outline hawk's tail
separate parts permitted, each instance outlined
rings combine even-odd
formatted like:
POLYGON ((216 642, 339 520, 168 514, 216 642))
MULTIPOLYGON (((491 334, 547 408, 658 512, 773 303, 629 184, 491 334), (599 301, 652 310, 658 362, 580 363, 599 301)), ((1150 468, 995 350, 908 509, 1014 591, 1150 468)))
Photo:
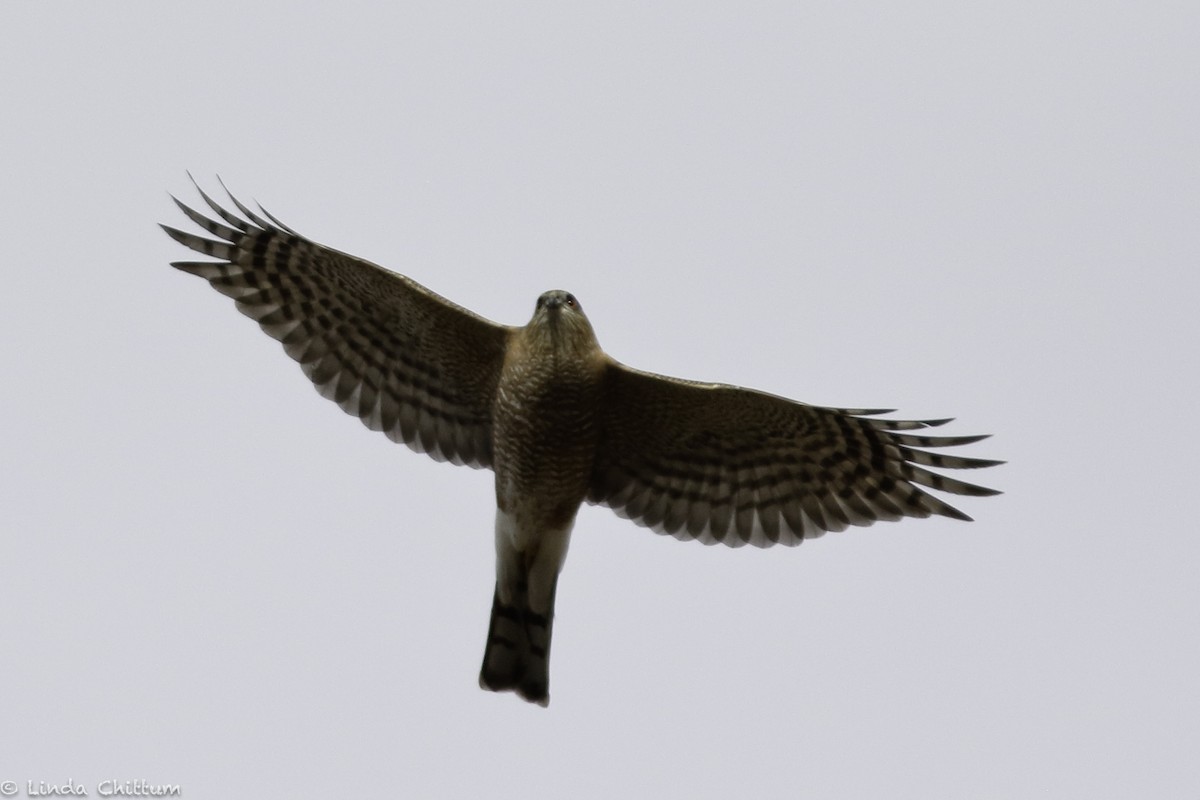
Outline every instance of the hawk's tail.
POLYGON ((498 590, 494 596, 491 618, 480 677, 480 688, 493 691, 514 691, 525 700, 545 707, 549 704, 548 682, 548 664, 553 616, 553 595, 547 616, 533 612, 522 596, 512 606, 501 603, 498 590))

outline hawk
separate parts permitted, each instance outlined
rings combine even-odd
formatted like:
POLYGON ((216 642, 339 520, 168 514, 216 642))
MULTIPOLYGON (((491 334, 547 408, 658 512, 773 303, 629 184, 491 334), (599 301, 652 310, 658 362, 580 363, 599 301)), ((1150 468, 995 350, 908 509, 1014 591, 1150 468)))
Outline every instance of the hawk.
POLYGON ((190 220, 213 238, 162 226, 175 241, 216 260, 174 262, 171 266, 205 279, 283 346, 321 393, 370 428, 438 460, 494 470, 497 509, 495 522, 496 582, 479 683, 484 690, 509 691, 543 707, 549 703, 548 667, 556 586, 577 512, 583 502, 604 505, 641 526, 682 539, 731 546, 795 545, 829 531, 909 517, 971 518, 925 490, 984 497, 998 492, 926 469, 972 469, 1003 463, 929 451, 979 441, 987 436, 928 436, 914 431, 940 426, 950 419, 910 421, 877 418, 891 410, 818 407, 736 386, 682 380, 628 368, 605 354, 579 301, 565 290, 548 291, 538 297, 532 318, 522 327, 497 325, 445 299, 410 279, 303 237, 261 207, 254 211, 227 192, 236 214, 195 186, 216 220, 172 198, 190 220))

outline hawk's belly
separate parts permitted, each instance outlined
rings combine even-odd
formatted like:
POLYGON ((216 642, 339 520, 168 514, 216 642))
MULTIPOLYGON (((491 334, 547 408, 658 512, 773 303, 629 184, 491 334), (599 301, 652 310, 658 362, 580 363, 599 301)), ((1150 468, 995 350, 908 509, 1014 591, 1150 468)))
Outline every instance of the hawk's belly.
POLYGON ((560 375, 545 377, 518 370, 506 371, 500 383, 493 421, 493 466, 495 471, 497 503, 500 511, 509 517, 519 540, 536 535, 539 530, 567 530, 587 493, 591 477, 596 439, 596 389, 580 376, 560 375))
POLYGON ((594 445, 590 430, 578 425, 549 426, 521 424, 514 426, 518 429, 506 431, 497 426, 494 462, 497 504, 501 511, 511 516, 518 528, 562 528, 569 525, 586 496, 592 469, 594 445))
POLYGON ((497 509, 495 540, 497 555, 497 594, 503 604, 525 607, 549 619, 553 616, 554 587, 566 556, 575 516, 588 491, 594 455, 595 439, 594 412, 578 392, 561 387, 556 391, 527 392, 518 398, 511 395, 497 403, 497 412, 493 422, 497 509))

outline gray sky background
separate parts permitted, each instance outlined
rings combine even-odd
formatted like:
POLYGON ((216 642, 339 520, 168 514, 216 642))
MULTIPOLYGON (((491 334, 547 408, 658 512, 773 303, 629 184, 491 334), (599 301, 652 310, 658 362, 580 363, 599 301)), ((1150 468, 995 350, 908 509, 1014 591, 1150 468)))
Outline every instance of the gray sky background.
POLYGON ((6 3, 0 13, 0 217, 6 233, 0 381, 0 780, 96 783, 110 778, 181 784, 186 797, 564 797, 1065 798, 1196 797, 1200 789, 1200 545, 1195 518, 1200 170, 1200 9, 1193 3, 655 4, 351 4, 321 15, 284 3, 139 4, 6 3), (1011 461, 978 477, 1007 494, 960 504, 977 522, 911 521, 846 531, 794 549, 732 551, 664 539, 595 507, 582 510, 559 594, 548 711, 476 688, 493 586, 491 474, 437 464, 373 433, 320 397, 279 347, 209 287, 166 266, 186 254, 155 227, 183 223, 166 192, 195 200, 185 169, 216 191, 215 173, 309 237, 386 265, 497 321, 523 324, 541 290, 565 287, 579 296, 608 352, 625 363, 685 377, 732 382, 819 404, 899 407, 902 417, 958 416, 949 432, 997 434, 964 452, 1011 461))

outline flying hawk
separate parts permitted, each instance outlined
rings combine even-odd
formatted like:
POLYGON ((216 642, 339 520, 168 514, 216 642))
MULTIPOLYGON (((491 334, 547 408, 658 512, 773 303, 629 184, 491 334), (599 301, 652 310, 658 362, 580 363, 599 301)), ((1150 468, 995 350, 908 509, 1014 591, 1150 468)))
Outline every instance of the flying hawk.
POLYGON ((217 203, 196 186, 216 221, 174 200, 188 218, 214 239, 162 226, 174 240, 216 261, 180 261, 171 266, 205 279, 280 343, 322 394, 369 427, 438 460, 495 471, 497 578, 479 685, 493 691, 510 690, 543 707, 548 704, 548 665, 556 585, 581 502, 605 505, 634 522, 680 539, 732 546, 796 545, 826 532, 908 516, 971 519, 924 489, 984 497, 998 492, 933 472, 926 468, 971 469, 1003 463, 928 451, 975 442, 986 436, 933 437, 910 432, 942 425, 950 419, 906 421, 875 418, 891 411, 819 407, 736 386, 682 380, 628 368, 605 354, 577 298, 559 289, 540 295, 530 322, 520 327, 497 325, 390 271, 304 238, 260 207, 258 213, 229 195, 240 216, 217 203))

